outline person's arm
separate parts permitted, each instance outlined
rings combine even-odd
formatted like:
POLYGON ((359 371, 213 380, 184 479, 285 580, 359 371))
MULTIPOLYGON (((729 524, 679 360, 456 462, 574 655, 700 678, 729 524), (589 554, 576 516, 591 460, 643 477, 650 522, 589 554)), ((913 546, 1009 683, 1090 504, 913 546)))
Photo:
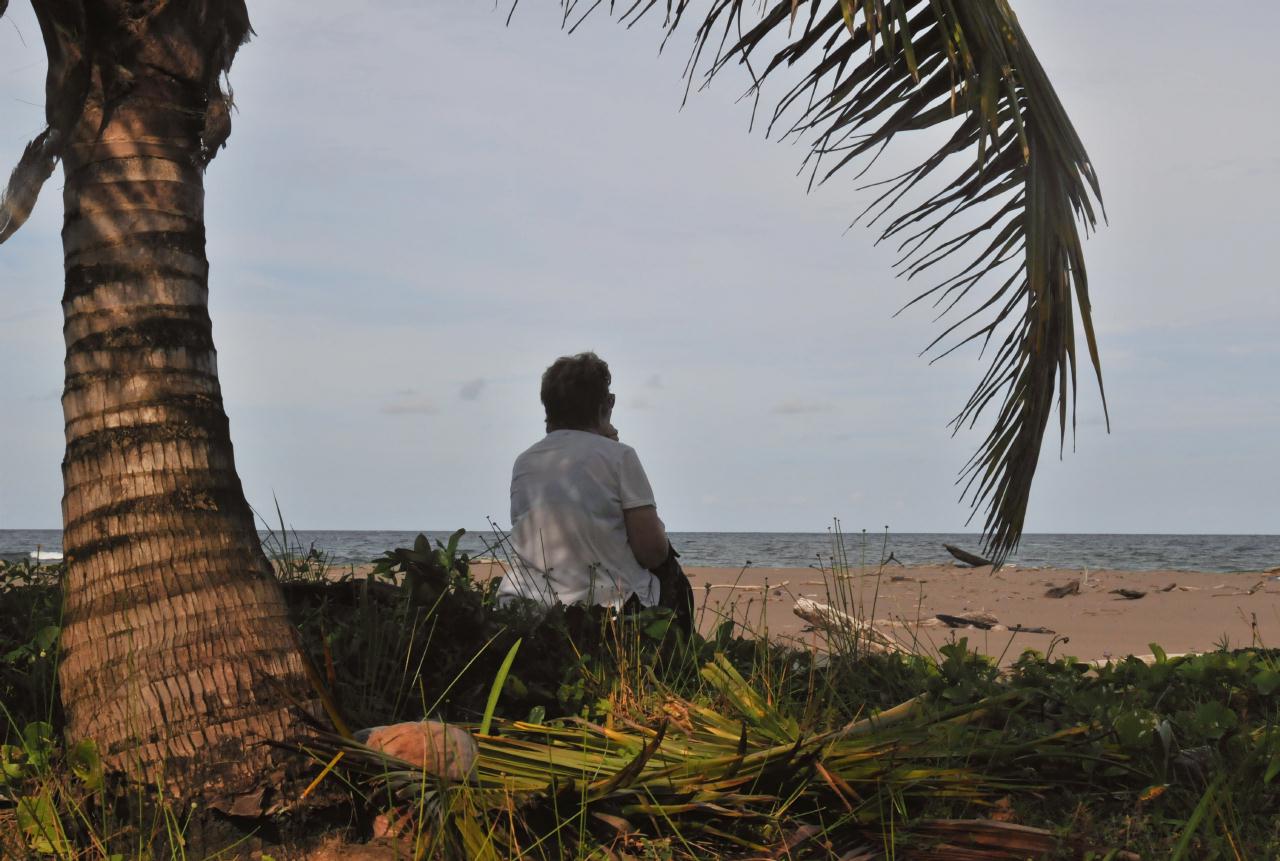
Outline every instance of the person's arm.
POLYGON ((656 568, 667 559, 669 544, 664 525, 658 516, 655 505, 648 505, 624 510, 624 518, 628 543, 634 556, 639 564, 646 569, 656 568))
POLYGON ((635 450, 624 445, 620 466, 619 495, 623 509, 625 528, 631 552, 639 564, 646 569, 656 568, 666 560, 669 546, 664 524, 658 516, 653 491, 635 450))

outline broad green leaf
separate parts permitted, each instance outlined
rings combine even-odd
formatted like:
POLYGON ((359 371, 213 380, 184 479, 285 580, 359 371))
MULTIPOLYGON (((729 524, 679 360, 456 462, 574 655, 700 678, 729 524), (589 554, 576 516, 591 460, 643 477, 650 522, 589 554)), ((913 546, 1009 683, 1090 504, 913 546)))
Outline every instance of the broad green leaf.
POLYGON ((1220 702, 1213 701, 1200 704, 1195 710, 1193 718, 1193 725, 1195 729, 1207 738, 1217 740, 1237 727, 1239 719, 1235 712, 1220 702))
POLYGON ((33 641, 38 650, 45 652, 50 651, 60 636, 61 630, 60 626, 46 626, 37 633, 33 641))
POLYGON ((1273 669, 1268 668, 1260 671, 1253 677, 1252 682, 1256 690, 1263 696, 1269 696, 1280 689, 1280 673, 1273 669))
POLYGON ((35 852, 60 858, 72 858, 72 850, 60 820, 58 811, 49 792, 45 790, 40 795, 18 798, 16 806, 16 814, 18 825, 31 849, 35 852))
POLYGON ((96 790, 102 787, 103 779, 103 766, 95 742, 90 739, 85 739, 71 746, 67 751, 67 761, 73 773, 89 790, 96 790))

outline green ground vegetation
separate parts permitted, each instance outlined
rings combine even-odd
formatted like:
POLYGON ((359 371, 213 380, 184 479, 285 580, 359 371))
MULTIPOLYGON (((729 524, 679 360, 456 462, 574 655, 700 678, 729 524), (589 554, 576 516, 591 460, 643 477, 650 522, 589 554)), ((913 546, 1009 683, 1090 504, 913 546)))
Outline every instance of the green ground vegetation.
MULTIPOLYGON (((354 842, 390 821, 408 858, 789 859, 1270 858, 1280 856, 1280 654, 1260 647, 1176 658, 1126 659, 1100 668, 1028 651, 1004 672, 956 638, 933 655, 877 653, 853 632, 819 651, 789 648, 755 635, 748 619, 701 620, 708 637, 683 638, 658 609, 623 617, 574 607, 543 613, 494 606, 493 584, 473 579, 466 556, 420 537, 415 546, 389 551, 370 574, 335 578, 319 553, 279 553, 281 578, 320 688, 346 725, 357 727, 430 717, 468 726, 479 738, 480 760, 466 785, 446 785, 335 733, 309 734, 297 742, 314 761, 316 797, 338 798, 345 813, 326 821, 354 842)), ((0 851, 4 858, 204 857, 187 837, 202 812, 169 804, 156 788, 119 787, 103 771, 91 740, 62 740, 56 682, 60 598, 58 569, 9 565, 0 574, 0 851)), ((241 841, 220 848, 224 858, 252 847, 287 858, 290 830, 276 822, 245 824, 241 841)), ((832 570, 832 601, 841 600, 848 571, 832 570)))

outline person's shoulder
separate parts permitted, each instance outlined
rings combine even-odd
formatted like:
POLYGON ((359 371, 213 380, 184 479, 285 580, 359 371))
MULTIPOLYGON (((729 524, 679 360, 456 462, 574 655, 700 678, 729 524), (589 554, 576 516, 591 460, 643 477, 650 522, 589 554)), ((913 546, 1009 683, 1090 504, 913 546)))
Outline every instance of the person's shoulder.
POLYGON ((520 453, 515 460, 518 465, 522 461, 536 456, 554 447, 555 442, 552 434, 549 434, 536 441, 520 453))
POLYGON ((619 468, 631 468, 640 464, 640 459, 636 449, 625 443, 612 440, 607 440, 610 444, 607 455, 611 461, 617 464, 619 468))
POLYGON ((625 462, 638 460, 635 450, 631 446, 596 433, 584 431, 570 431, 564 434, 563 444, 578 457, 588 458, 612 465, 612 468, 617 469, 625 462))

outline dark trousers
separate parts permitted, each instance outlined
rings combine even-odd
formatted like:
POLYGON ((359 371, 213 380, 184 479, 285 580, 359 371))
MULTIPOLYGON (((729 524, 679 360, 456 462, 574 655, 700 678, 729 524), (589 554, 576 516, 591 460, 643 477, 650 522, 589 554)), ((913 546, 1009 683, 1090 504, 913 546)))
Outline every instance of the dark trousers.
POLYGON ((660 582, 660 595, 659 606, 673 610, 675 623, 688 638, 693 632, 694 597, 690 582, 680 565, 678 552, 670 545, 666 560, 659 566, 649 570, 660 582))

